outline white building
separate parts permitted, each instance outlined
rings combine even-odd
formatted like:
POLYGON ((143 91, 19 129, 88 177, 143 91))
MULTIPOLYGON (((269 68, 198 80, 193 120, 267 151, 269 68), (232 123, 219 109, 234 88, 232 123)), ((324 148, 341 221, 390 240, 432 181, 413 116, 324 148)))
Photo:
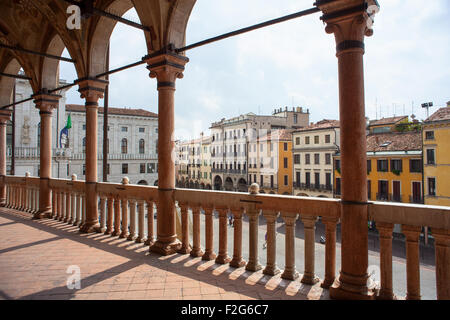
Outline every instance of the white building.
MULTIPOLYGON (((108 115, 108 138, 109 142, 108 159, 108 182, 120 182, 125 175, 130 179, 130 183, 154 185, 157 183, 157 149, 158 121, 157 114, 142 109, 120 108, 109 108, 108 115)), ((53 151, 52 166, 52 177, 65 179, 69 179, 74 172, 81 181, 85 179, 85 132, 86 127, 85 106, 81 105, 66 104, 65 92, 60 92, 61 97, 58 109, 53 110, 52 121, 52 147, 53 151), (61 132, 66 125, 70 114, 72 126, 68 131, 68 140, 61 139, 61 132)), ((33 101, 29 101, 16 106, 15 111, 15 174, 20 176, 28 172, 33 176, 39 176, 39 136, 40 121, 39 110, 35 108, 33 101)), ((103 108, 99 106, 98 129, 98 181, 103 181, 103 108)), ((16 80, 16 101, 27 98, 33 93, 27 81, 23 80, 16 80)), ((12 148, 10 142, 12 137, 8 137, 8 164, 11 163, 12 148)))

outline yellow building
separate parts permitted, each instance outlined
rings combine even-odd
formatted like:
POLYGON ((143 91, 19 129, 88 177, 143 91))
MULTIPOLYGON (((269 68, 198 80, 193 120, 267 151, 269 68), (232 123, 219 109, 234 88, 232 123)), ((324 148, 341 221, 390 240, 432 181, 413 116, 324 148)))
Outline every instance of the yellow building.
MULTIPOLYGON (((422 152, 421 133, 418 131, 408 132, 396 132, 376 134, 369 134, 367 137, 367 176, 368 200, 388 201, 410 203, 423 203, 422 171, 422 152)), ((336 156, 334 161, 335 173, 335 194, 338 198, 341 192, 340 157, 336 156)))
POLYGON ((450 102, 447 102, 447 107, 441 108, 427 119, 423 122, 423 133, 422 131, 423 144, 424 166, 425 204, 450 206, 450 102))
POLYGON ((383 119, 376 120, 372 120, 370 121, 368 127, 370 135, 371 134, 383 133, 387 133, 396 131, 396 126, 404 124, 408 124, 409 121, 408 116, 396 116, 398 117, 381 118, 383 119))

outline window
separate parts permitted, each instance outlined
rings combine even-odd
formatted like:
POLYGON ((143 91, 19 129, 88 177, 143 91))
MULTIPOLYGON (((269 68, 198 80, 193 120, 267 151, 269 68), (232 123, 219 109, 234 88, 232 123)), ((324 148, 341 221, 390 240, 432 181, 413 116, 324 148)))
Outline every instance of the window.
POLYGON ((284 175, 284 185, 287 186, 288 184, 288 175, 284 175))
POLYGON ((428 178, 428 195, 431 196, 436 196, 436 183, 435 178, 428 178))
POLYGON ((128 132, 128 127, 121 127, 121 131, 124 132, 128 132))
POLYGON ((311 186, 310 185, 310 172, 306 172, 305 175, 305 182, 307 187, 311 186))
POLYGON ((107 164, 107 173, 109 176, 110 172, 110 164, 107 164))
POLYGON ((288 158, 286 157, 284 157, 284 168, 288 168, 288 158))
POLYGON ((109 139, 107 139, 106 142, 106 153, 110 154, 109 153, 109 139))
POLYGON ((309 137, 305 137, 305 144, 309 144, 310 142, 310 137, 308 136, 309 137))
POLYGON ((298 122, 298 115, 296 114, 294 114, 294 124, 297 124, 298 122))
POLYGON ((145 163, 141 163, 140 166, 140 173, 145 173, 146 171, 146 167, 145 163))
POLYGON ((300 154, 295 154, 294 157, 294 164, 300 164, 300 154))
POLYGON ((371 166, 371 161, 369 158, 367 161, 367 173, 370 173, 372 169, 371 166))
POLYGON ((305 154, 305 164, 310 164, 310 154, 305 154))
POLYGON ((67 164, 66 169, 66 175, 69 176, 70 172, 70 166, 71 165, 67 164))
POLYGON ((316 153, 315 155, 314 153, 314 163, 316 164, 320 164, 320 154, 316 153))
POLYGON ((314 142, 315 144, 319 144, 319 136, 314 136, 314 142))
POLYGON ((331 174, 332 173, 329 172, 325 173, 325 177, 326 179, 325 178, 326 188, 327 190, 331 190, 331 174))
POLYGON ((336 178, 335 193, 336 195, 340 195, 341 193, 341 180, 340 178, 336 178))
POLYGON ((420 159, 411 159, 410 162, 410 172, 415 173, 421 173, 422 171, 422 160, 420 159))
POLYGON ((296 142, 296 145, 300 145, 300 137, 296 137, 296 141, 295 139, 296 142))
POLYGON ((85 136, 82 140, 82 153, 85 153, 86 151, 86 140, 85 136))
POLYGON ((127 154, 127 139, 125 138, 123 138, 121 142, 121 153, 123 154, 127 154))
POLYGON ((391 172, 402 172, 402 160, 391 160, 391 172))
POLYGON ((288 143, 284 143, 284 151, 288 151, 288 143))
POLYGON ((296 183, 297 187, 300 187, 301 179, 301 173, 297 171, 296 174, 296 183))
POLYGON ((388 172, 388 160, 377 160, 377 171, 380 172, 388 172))
POLYGON ((435 150, 433 149, 427 149, 427 164, 435 164, 435 150))
POLYGON ((330 165, 331 163, 331 154, 327 153, 325 155, 325 164, 330 165))
POLYGON ((434 140, 434 131, 426 131, 425 134, 425 139, 428 140, 434 140))
POLYGON ((139 154, 144 154, 145 152, 145 143, 144 139, 140 139, 139 142, 139 154))
POLYGON ((367 184, 368 196, 368 200, 371 200, 371 180, 367 180, 367 184))
POLYGON ((325 135, 325 143, 330 143, 330 135, 325 135))
POLYGON ((335 161, 335 169, 338 171, 340 171, 340 161, 341 160, 337 159, 335 161))
POLYGON ((260 186, 263 186, 263 175, 260 175, 260 186))
POLYGON ((122 174, 128 174, 128 165, 127 163, 123 163, 122 166, 122 174))
POLYGON ((155 164, 153 163, 147 163, 147 173, 155 173, 156 171, 155 164))
POLYGON ((274 177, 272 174, 270 177, 270 187, 273 188, 274 186, 274 177))
POLYGON ((83 124, 82 126, 82 130, 86 130, 86 124, 83 124))
POLYGON ((320 173, 317 173, 316 171, 315 176, 315 188, 318 189, 320 188, 320 173))
POLYGON ((140 127, 139 129, 139 133, 144 133, 145 132, 145 128, 144 127, 140 127))

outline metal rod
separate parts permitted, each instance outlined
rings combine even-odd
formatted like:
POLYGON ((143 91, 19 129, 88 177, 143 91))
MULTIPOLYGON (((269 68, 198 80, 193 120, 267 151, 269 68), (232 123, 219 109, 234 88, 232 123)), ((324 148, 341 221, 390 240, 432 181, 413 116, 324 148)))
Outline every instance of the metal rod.
POLYGON ((34 51, 26 49, 15 47, 10 46, 2 43, 0 43, 0 47, 16 51, 18 51, 30 54, 42 56, 53 59, 60 60, 64 61, 69 62, 75 63, 75 60, 68 58, 48 54, 34 51))
POLYGON ((126 69, 130 68, 146 63, 146 61, 141 60, 139 61, 122 67, 105 72, 97 75, 94 77, 98 78, 112 74, 126 69))
POLYGON ((31 80, 31 78, 26 76, 17 74, 18 75, 3 73, 4 72, 0 72, 0 76, 3 76, 13 78, 23 79, 27 80, 31 80))
MULTIPOLYGON (((103 175, 103 182, 107 182, 107 173, 108 175, 107 169, 108 163, 107 159, 108 155, 108 118, 109 96, 109 84, 107 84, 105 88, 104 99, 103 123, 103 171, 102 169, 103 175)), ((106 70, 109 71, 110 49, 110 42, 108 48, 106 59, 106 70)), ((105 80, 109 81, 109 75, 106 75, 105 80)))
MULTIPOLYGON (((11 156, 11 170, 10 174, 13 175, 15 175, 15 135, 16 137, 15 130, 15 105, 13 105, 12 116, 12 133, 11 156)), ((14 81, 13 92, 13 103, 15 103, 16 95, 16 84, 14 81)))
POLYGON ((278 18, 274 19, 261 23, 251 26, 240 29, 221 35, 204 40, 181 48, 174 50, 179 53, 198 47, 214 42, 228 38, 234 36, 258 29, 293 19, 319 12, 321 10, 316 7, 309 9, 305 10, 278 18))
POLYGON ((94 8, 93 11, 94 14, 100 15, 111 19, 139 29, 150 32, 150 28, 141 24, 134 22, 116 15, 112 14, 108 12, 104 11, 94 8))

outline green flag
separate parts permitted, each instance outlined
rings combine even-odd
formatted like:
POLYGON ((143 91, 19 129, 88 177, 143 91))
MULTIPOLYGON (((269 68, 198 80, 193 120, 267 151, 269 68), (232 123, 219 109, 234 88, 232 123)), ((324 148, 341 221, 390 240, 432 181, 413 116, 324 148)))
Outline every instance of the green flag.
POLYGON ((70 115, 69 113, 66 125, 66 128, 69 129, 72 127, 71 117, 71 113, 70 115))

